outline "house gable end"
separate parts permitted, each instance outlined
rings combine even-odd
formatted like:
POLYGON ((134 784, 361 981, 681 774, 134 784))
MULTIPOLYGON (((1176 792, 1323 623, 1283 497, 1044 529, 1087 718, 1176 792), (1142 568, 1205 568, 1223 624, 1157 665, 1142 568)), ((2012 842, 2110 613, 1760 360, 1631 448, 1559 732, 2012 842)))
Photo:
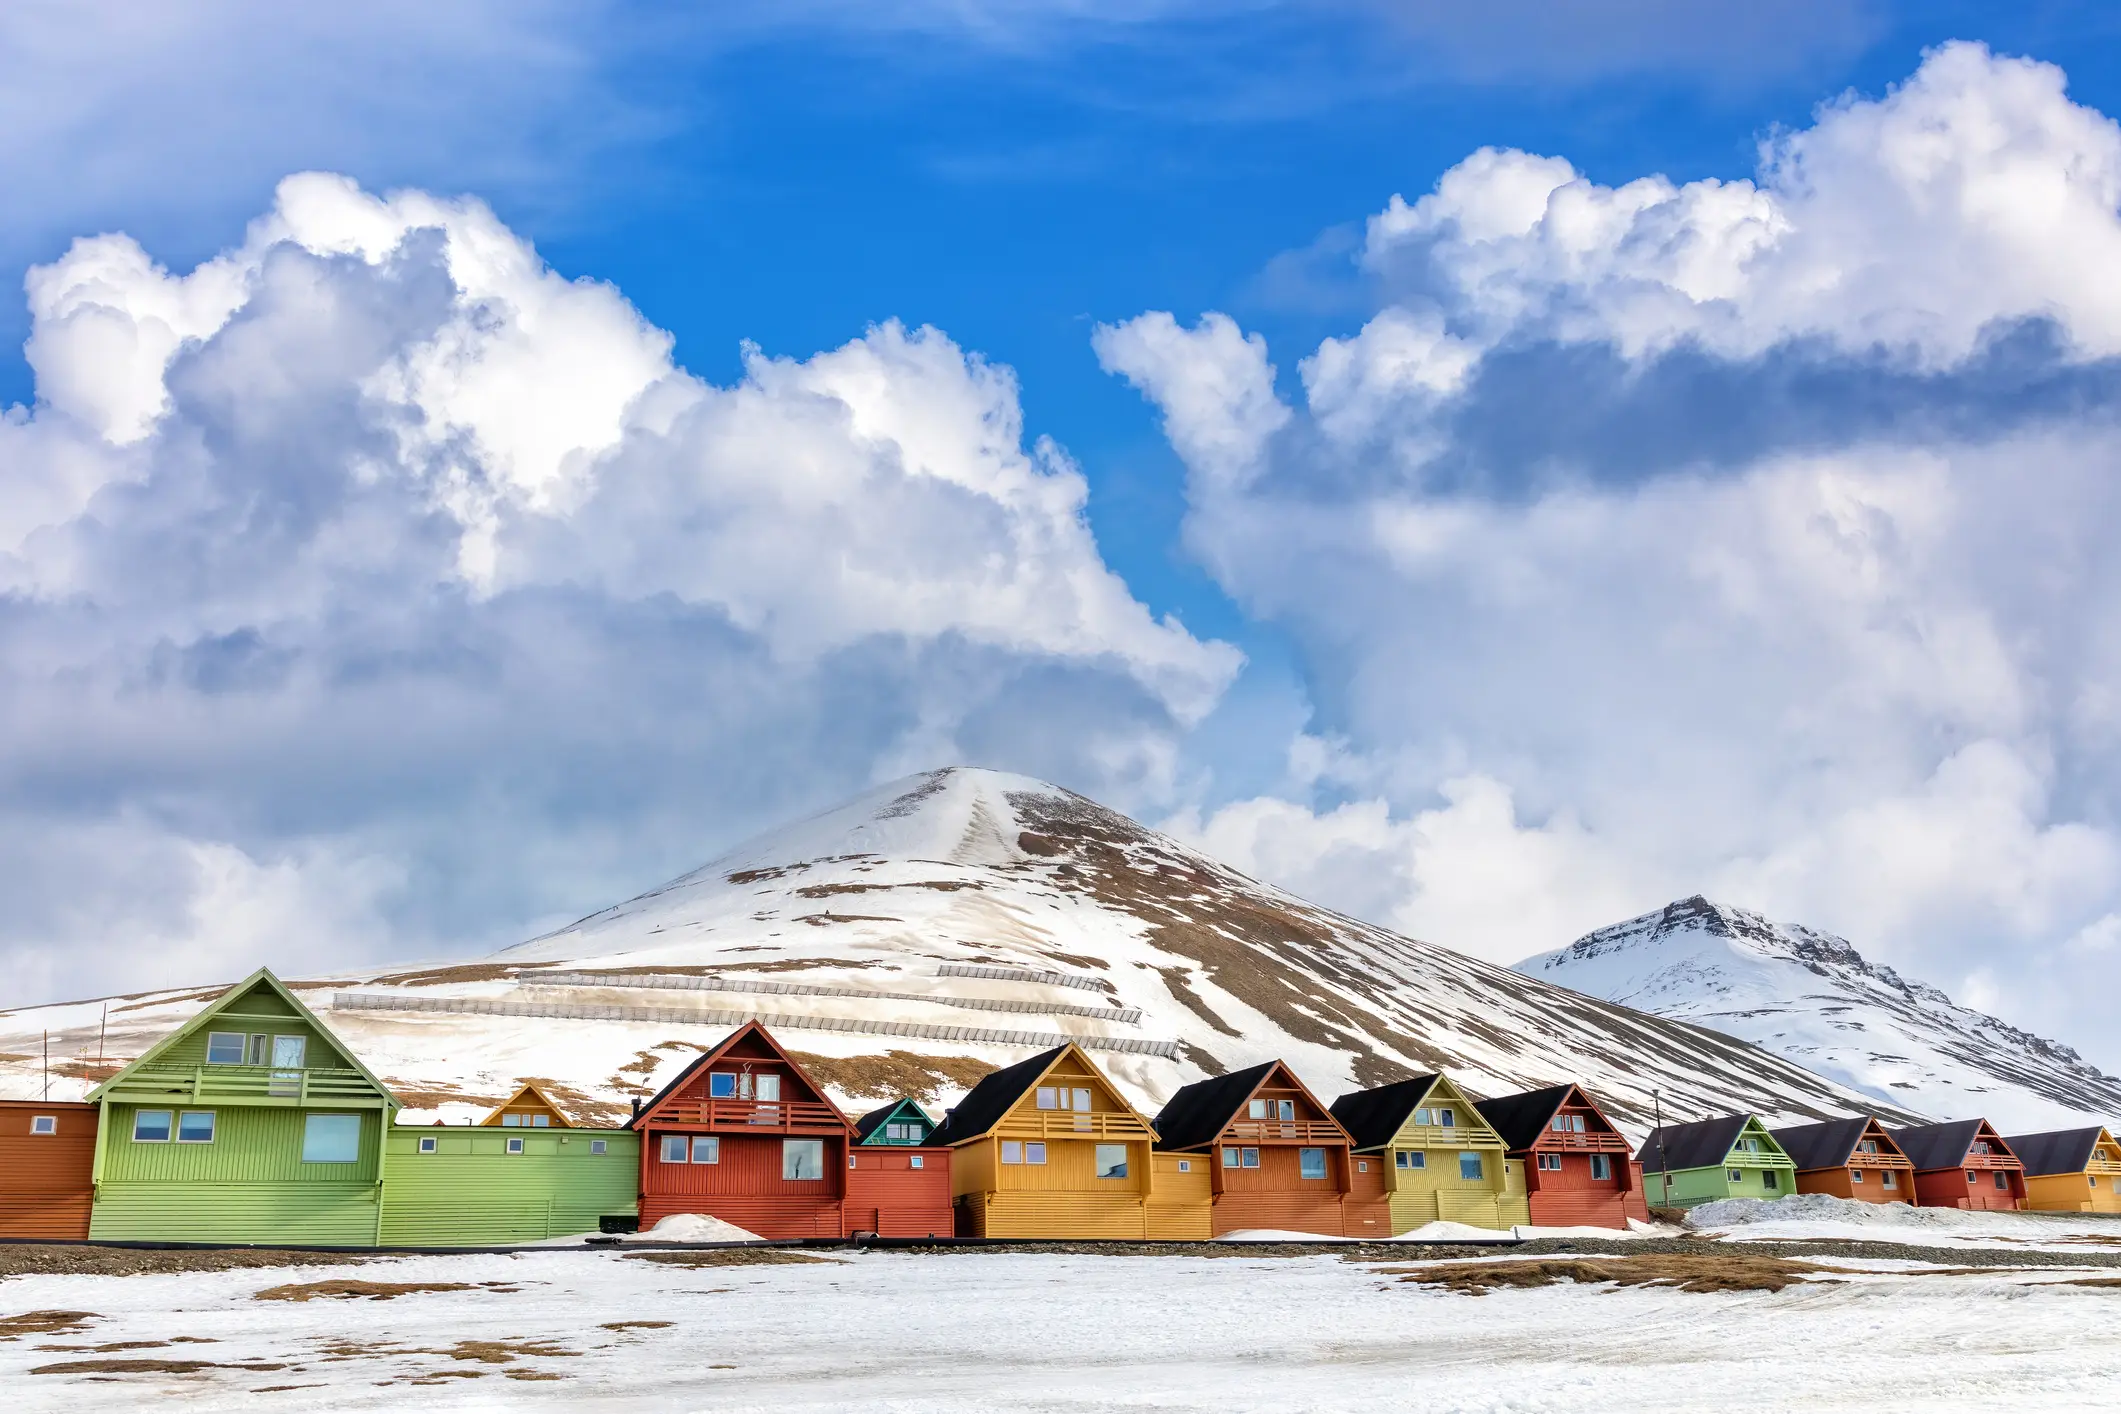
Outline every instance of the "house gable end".
POLYGON ((785 1104, 814 1104, 824 1106, 844 1124, 849 1123, 800 1065, 779 1044, 760 1022, 747 1021, 714 1047, 691 1062, 629 1121, 627 1128, 639 1129, 650 1123, 668 1120, 673 1106, 707 1097, 708 1075, 717 1068, 765 1063, 781 1069, 788 1083, 779 1101, 785 1104))
POLYGON ((1435 1148, 1434 1141, 1449 1133, 1451 1141, 1449 1147, 1457 1149, 1502 1149, 1506 1147, 1501 1137, 1486 1120, 1477 1106, 1445 1075, 1439 1074, 1430 1088, 1410 1110, 1391 1140, 1391 1147, 1410 1148, 1435 1148), (1436 1110, 1447 1106, 1453 1110, 1456 1124, 1452 1126, 1422 1126, 1415 1122, 1420 1109, 1436 1110))

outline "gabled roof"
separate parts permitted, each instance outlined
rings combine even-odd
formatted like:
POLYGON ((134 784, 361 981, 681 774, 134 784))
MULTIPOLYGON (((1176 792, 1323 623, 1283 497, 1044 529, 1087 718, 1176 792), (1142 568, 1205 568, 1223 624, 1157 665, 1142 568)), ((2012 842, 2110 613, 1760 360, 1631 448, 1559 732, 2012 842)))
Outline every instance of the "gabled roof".
POLYGON ((1873 1133, 1889 1151, 1905 1157, 1891 1133, 1871 1117, 1859 1116, 1773 1130, 1773 1136, 1801 1172, 1847 1166, 1859 1143, 1873 1133))
POLYGON ((1960 1167, 1975 1140, 1984 1136, 1999 1144, 2005 1143, 1984 1119, 1970 1119, 1892 1130, 1892 1137, 1919 1172, 1960 1167))
POLYGON ((2023 1164, 2026 1175, 2031 1177, 2082 1173, 2088 1168, 2097 1147, 2102 1141, 2111 1145, 2113 1137, 2100 1125, 2084 1128, 2008 1137, 2004 1141, 2023 1164))
POLYGON ((1411 1114, 1438 1084, 1442 1075, 1433 1073, 1339 1096, 1332 1104, 1331 1111, 1334 1118, 1349 1134, 1357 1152, 1384 1148, 1404 1126, 1411 1114))
POLYGON ((503 1113, 519 1105, 527 1096, 551 1112, 558 1127, 575 1127, 564 1111, 533 1081, 523 1081, 513 1095, 494 1108, 478 1122, 480 1126, 500 1126, 503 1113))
POLYGON ((1072 1057, 1102 1084, 1111 1097, 1146 1128, 1152 1141, 1156 1138, 1155 1126, 1136 1110, 1116 1086, 1079 1046, 1071 1041, 985 1076, 947 1115, 928 1142, 934 1146, 950 1146, 976 1139, 991 1131, 1036 1083, 1064 1059, 1072 1057))
POLYGON ((1287 1065, 1277 1059, 1182 1087, 1157 1115, 1152 1125, 1159 1136, 1157 1148, 1169 1151, 1197 1150, 1210 1146, 1228 1126, 1239 1118, 1241 1109, 1277 1071, 1321 1114, 1331 1115, 1287 1065))
MULTIPOLYGON (((1477 1102, 1476 1107, 1512 1153, 1529 1149, 1538 1140, 1552 1118, 1574 1094, 1580 1095, 1575 1084, 1561 1085, 1477 1102)), ((1588 1104, 1588 1097, 1581 1097, 1588 1104)))
MULTIPOLYGON (((1755 1122, 1752 1115, 1736 1114, 1662 1127, 1651 1132, 1636 1156, 1648 1172, 1671 1172, 1721 1166, 1738 1141, 1755 1122)), ((1779 1150, 1779 1144, 1763 1125, 1755 1130, 1779 1150)))
POLYGON ((904 1097, 864 1114, 854 1122, 858 1141, 866 1142, 871 1134, 884 1124, 905 1115, 921 1120, 932 1130, 937 1122, 918 1103, 909 1097, 904 1097))
MULTIPOLYGON (((664 1102, 682 1090, 700 1071, 723 1059, 736 1044, 748 1037, 757 1039, 809 1089, 817 1102, 838 1113, 837 1107, 760 1022, 753 1020, 745 1022, 710 1050, 700 1055, 642 1106, 625 1127, 639 1130, 664 1102)), ((841 1122, 846 1123, 845 1116, 840 1114, 841 1122)))
POLYGON ((327 1037, 354 1070, 372 1086, 385 1103, 386 1114, 401 1107, 395 1096, 330 1027, 324 1024, 269 968, 262 967, 230 987, 205 1008, 150 1047, 147 1051, 97 1086, 87 1098, 94 1102, 138 1070, 152 1065, 183 1039, 205 1028, 236 1000, 263 984, 291 1008, 294 1017, 315 1029, 320 1036, 327 1037))

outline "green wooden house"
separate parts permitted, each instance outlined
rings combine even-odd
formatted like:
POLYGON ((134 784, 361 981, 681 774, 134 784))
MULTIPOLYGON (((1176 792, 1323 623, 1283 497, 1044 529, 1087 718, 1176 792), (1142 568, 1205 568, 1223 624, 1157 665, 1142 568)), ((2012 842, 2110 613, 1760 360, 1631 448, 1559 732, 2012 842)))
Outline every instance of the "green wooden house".
POLYGON ((912 1098, 904 1098, 864 1114, 856 1122, 857 1143, 864 1145, 891 1145, 916 1147, 925 1145, 938 1126, 936 1121, 912 1098))
POLYGON ((486 1246, 598 1232, 604 1218, 634 1219, 638 1212, 640 1135, 632 1131, 553 1126, 395 1126, 386 1133, 383 1161, 384 1182, 380 1242, 386 1246, 486 1246))
POLYGON ((360 1247, 376 1244, 381 1216, 382 1140, 399 1102, 271 972, 261 968, 94 1090, 89 1097, 101 1110, 92 1170, 95 1198, 90 1230, 91 1239, 360 1247))
POLYGON ((1730 1198, 1776 1199, 1796 1193, 1796 1165, 1756 1115, 1732 1115, 1663 1127, 1652 1132, 1636 1156, 1643 1168, 1643 1194, 1651 1205, 1685 1207, 1730 1198))

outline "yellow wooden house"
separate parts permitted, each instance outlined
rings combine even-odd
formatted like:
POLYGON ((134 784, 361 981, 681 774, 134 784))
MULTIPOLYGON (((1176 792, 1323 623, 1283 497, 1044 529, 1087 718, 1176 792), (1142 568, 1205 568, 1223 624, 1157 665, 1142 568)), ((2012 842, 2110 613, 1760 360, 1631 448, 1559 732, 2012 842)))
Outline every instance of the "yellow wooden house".
POLYGON ((1503 1230, 1530 1222, 1522 1162, 1508 1157, 1506 1144, 1469 1099, 1445 1074, 1430 1074, 1342 1096, 1331 1105, 1332 1116, 1350 1133, 1356 1156, 1369 1159, 1376 1173, 1357 1173, 1358 1184, 1374 1181, 1389 1201, 1392 1234, 1399 1234, 1438 1220, 1503 1230))
POLYGON ((955 1232, 962 1237, 1080 1240, 1205 1239, 1211 1235, 1211 1185, 1206 1156, 1154 1153, 1155 1128, 1076 1045, 1071 1042, 984 1077, 949 1114, 927 1143, 950 1149, 955 1232))
POLYGON ((2121 1214, 2121 1145, 2107 1129, 2098 1126, 2005 1138, 2004 1142, 2024 1165, 2025 1209, 2033 1211, 2121 1214))
POLYGON ((524 1081, 512 1096, 487 1114, 478 1123, 485 1127, 534 1128, 573 1128, 573 1124, 551 1099, 532 1081, 524 1081))

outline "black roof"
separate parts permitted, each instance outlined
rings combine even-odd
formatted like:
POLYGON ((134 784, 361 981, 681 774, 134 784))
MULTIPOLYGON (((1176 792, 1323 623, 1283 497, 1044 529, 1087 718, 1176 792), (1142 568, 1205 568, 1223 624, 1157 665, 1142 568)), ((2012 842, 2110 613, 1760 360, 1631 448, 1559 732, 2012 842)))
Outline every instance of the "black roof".
POLYGON ((1236 1115, 1239 1108, 1278 1063, 1269 1061, 1246 1069, 1192 1083, 1175 1092, 1152 1122, 1159 1136, 1156 1148, 1168 1150, 1191 1150, 1209 1146, 1236 1115))
POLYGON ((1857 1145, 1868 1129, 1871 1121, 1866 1117, 1836 1119, 1773 1130, 1774 1137, 1801 1172, 1846 1166, 1857 1145))
POLYGON ((1408 1116, 1429 1093, 1441 1078, 1439 1074, 1429 1074, 1341 1096, 1330 1105, 1332 1117, 1350 1134, 1355 1150, 1366 1151, 1386 1146, 1405 1124, 1408 1116))
POLYGON ((1889 1131, 1918 1171, 1942 1170, 1961 1166, 1984 1122, 1978 1118, 1943 1122, 1889 1131))
POLYGON ((1667 1126, 1652 1131, 1636 1156, 1649 1172, 1674 1172, 1722 1165, 1751 1117, 1744 1113, 1667 1126))
POLYGON ((1574 1086, 1564 1084, 1543 1089, 1476 1102, 1476 1107, 1511 1152, 1527 1150, 1538 1140, 1541 1132, 1564 1103, 1574 1086))
POLYGON ((2009 1137, 2004 1141, 2021 1162, 2028 1177, 2082 1173, 2089 1164, 2102 1130, 2099 1126, 2009 1137))
POLYGON ((946 1115, 943 1122, 929 1138, 930 1145, 947 1146, 968 1141, 987 1133, 1004 1115, 1069 1048, 1061 1045, 987 1075, 946 1115))
POLYGON ((855 1121, 856 1133, 859 1141, 865 1142, 876 1129, 906 1108, 911 1107, 915 1114, 932 1128, 935 1122, 917 1102, 908 1097, 903 1097, 864 1114, 855 1121))

